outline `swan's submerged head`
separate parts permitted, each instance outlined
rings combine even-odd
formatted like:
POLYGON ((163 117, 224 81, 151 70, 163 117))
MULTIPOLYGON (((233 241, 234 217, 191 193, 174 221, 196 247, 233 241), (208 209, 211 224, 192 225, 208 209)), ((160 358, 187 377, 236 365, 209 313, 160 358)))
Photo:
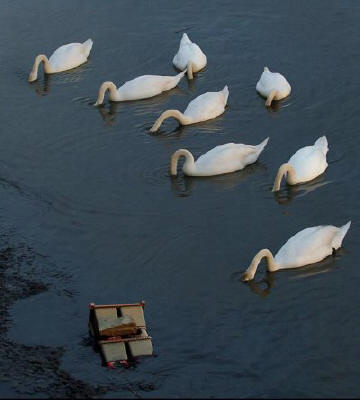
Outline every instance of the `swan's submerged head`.
POLYGON ((32 70, 29 75, 28 81, 31 82, 35 81, 36 79, 37 81, 37 71, 32 70))
POLYGON ((253 280, 254 278, 255 273, 251 272, 247 270, 247 271, 244 272, 241 277, 242 281, 244 282, 253 280))
POLYGON ((274 258, 270 250, 265 248, 265 249, 260 250, 254 257, 250 265, 246 271, 242 274, 242 280, 244 281, 248 281, 253 280, 259 264, 264 257, 266 257, 267 263, 267 268, 269 272, 275 271, 279 268, 278 267, 275 262, 274 258))

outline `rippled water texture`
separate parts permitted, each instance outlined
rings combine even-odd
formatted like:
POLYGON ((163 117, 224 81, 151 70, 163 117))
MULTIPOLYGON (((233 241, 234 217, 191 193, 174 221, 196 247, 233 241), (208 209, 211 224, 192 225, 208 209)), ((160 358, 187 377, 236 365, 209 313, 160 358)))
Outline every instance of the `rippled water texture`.
MULTIPOLYGON (((100 395, 138 397, 355 397, 359 395, 358 377, 360 353, 359 285, 360 281, 359 256, 359 127, 360 3, 353 1, 313 1, 309 3, 290 1, 108 1, 1 0, 0 11, 0 207, 3 235, 11 235, 43 256, 22 266, 31 281, 39 278, 48 289, 11 304, 4 339, 23 348, 16 359, 28 360, 38 345, 56 349, 60 370, 91 388, 103 387, 100 395), (146 300, 145 316, 152 336, 156 357, 141 360, 135 368, 107 370, 87 339, 88 303, 136 302, 146 300), (239 276, 260 248, 267 247, 276 252, 289 237, 306 227, 322 224, 342 225, 351 218, 353 223, 340 252, 314 266, 267 275, 262 265, 255 283, 243 284, 239 276), (93 107, 100 84, 108 79, 118 85, 141 74, 176 74, 171 62, 184 31, 207 53, 208 66, 190 83, 185 76, 177 88, 152 99, 93 107), (179 148, 188 148, 196 157, 217 145, 230 142, 258 144, 269 135, 270 141, 256 164, 233 174, 202 179, 168 175, 170 155, 179 148), (328 169, 318 180, 296 187, 285 187, 276 196, 270 191, 278 168, 299 148, 311 144, 324 133, 329 140, 328 169), (224 114, 215 120, 180 128, 175 120, 167 120, 156 134, 149 134, 149 128, 163 110, 176 108, 183 111, 190 100, 203 92, 221 90, 226 83, 230 89, 229 103, 224 114), (90 38, 95 42, 88 63, 73 70, 48 76, 40 72, 38 82, 26 82, 36 54, 50 54, 60 45, 90 38), (264 66, 284 74, 292 86, 291 96, 267 110, 254 88, 264 66)), ((54 364, 48 363, 41 369, 13 369, 11 358, 1 360, 0 367, 13 371, 7 383, 0 378, 0 395, 43 392, 49 394, 45 386, 36 384, 54 364)))

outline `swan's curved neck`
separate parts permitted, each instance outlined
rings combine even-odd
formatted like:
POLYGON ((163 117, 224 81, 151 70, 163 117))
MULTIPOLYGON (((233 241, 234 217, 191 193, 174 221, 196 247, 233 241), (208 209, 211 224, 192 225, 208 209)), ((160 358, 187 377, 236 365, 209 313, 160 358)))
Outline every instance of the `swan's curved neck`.
POLYGON ((98 97, 95 106, 102 104, 107 90, 109 90, 110 94, 109 98, 113 101, 117 101, 118 99, 118 91, 115 84, 113 82, 107 81, 100 86, 98 97))
POLYGON ((193 65, 191 61, 189 61, 187 67, 187 73, 188 79, 191 79, 189 80, 193 79, 193 65))
POLYGON ((268 107, 272 105, 271 104, 274 98, 277 94, 277 90, 272 90, 267 98, 265 105, 268 107))
POLYGON ((191 123, 191 120, 178 110, 168 110, 164 112, 160 115, 160 116, 155 122, 151 129, 149 130, 152 132, 156 132, 159 128, 165 119, 172 117, 177 119, 180 123, 180 124, 185 125, 191 123))
POLYGON ((294 167, 289 163, 286 163, 281 165, 278 171, 274 184, 272 191, 277 191, 280 189, 281 181, 284 175, 288 173, 289 175, 287 179, 290 184, 295 184, 296 180, 296 171, 294 167))
POLYGON ((185 149, 180 149, 173 153, 173 154, 171 158, 171 175, 177 175, 177 169, 178 161, 181 156, 185 156, 185 161, 184 165, 187 165, 188 168, 194 167, 195 163, 194 158, 190 151, 189 151, 185 149))
POLYGON ((254 277, 257 270, 259 264, 263 257, 267 257, 267 267, 268 271, 272 272, 277 270, 278 269, 278 265, 276 264, 273 256, 269 249, 262 249, 256 254, 247 270, 243 273, 242 279, 245 281, 252 280, 254 277))
POLYGON ((38 55, 35 59, 35 61, 31 72, 29 76, 29 82, 35 81, 37 79, 39 64, 42 62, 44 62, 44 69, 45 73, 50 73, 54 72, 54 71, 46 55, 38 55))

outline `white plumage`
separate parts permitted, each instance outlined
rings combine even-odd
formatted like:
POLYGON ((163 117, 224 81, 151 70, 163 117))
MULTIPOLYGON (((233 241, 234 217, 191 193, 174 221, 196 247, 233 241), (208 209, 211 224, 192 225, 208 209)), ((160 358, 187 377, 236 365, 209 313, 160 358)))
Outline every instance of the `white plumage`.
POLYGON ((243 275, 243 280, 247 281, 253 279, 257 269, 258 265, 263 257, 267 257, 268 264, 267 265, 269 271, 274 271, 282 269, 296 268, 321 261, 326 257, 332 254, 333 250, 340 248, 343 240, 351 225, 351 220, 346 224, 339 228, 331 225, 311 227, 303 230, 291 237, 280 249, 274 257, 268 248, 261 250, 254 258, 251 264, 243 275))
POLYGON ((183 114, 194 122, 199 122, 214 118, 222 114, 225 110, 229 93, 228 87, 226 85, 223 90, 218 92, 207 92, 199 96, 191 101, 188 105, 183 114))
POLYGON ((184 174, 191 176, 210 176, 233 172, 242 169, 249 164, 253 163, 256 161, 268 142, 269 138, 268 138, 258 145, 247 145, 243 144, 229 143, 217 146, 201 156, 195 161, 191 153, 185 149, 181 149, 175 152, 171 159, 171 175, 177 175, 177 165, 179 157, 184 156, 185 160, 183 167, 184 174))
POLYGON ((33 81, 37 79, 38 69, 40 62, 44 62, 44 69, 47 74, 54 73, 65 71, 76 67, 86 62, 94 42, 90 39, 89 39, 83 43, 72 43, 64 45, 55 50, 49 59, 44 55, 38 55, 35 59, 34 65, 32 70, 29 76, 29 82, 33 81))
POLYGON ((279 100, 288 96, 291 91, 291 87, 285 77, 279 73, 275 72, 271 72, 266 66, 263 72, 258 82, 257 81, 256 89, 263 97, 267 98, 265 105, 270 107, 272 100, 279 100))
POLYGON ((207 58, 200 48, 197 44, 191 41, 186 33, 184 33, 180 42, 179 48, 173 59, 173 63, 175 67, 181 70, 187 69, 189 79, 193 79, 193 72, 198 72, 206 66, 207 62, 207 58))
POLYGON ((153 132, 157 131, 165 119, 172 117, 177 118, 181 125, 186 125, 196 123, 215 118, 223 113, 225 110, 229 93, 228 87, 226 85, 220 92, 207 92, 199 96, 191 101, 183 113, 177 110, 168 110, 162 113, 161 115, 154 124, 150 131, 153 132))
POLYGON ((173 76, 147 75, 140 76, 124 83, 124 84, 117 89, 113 82, 105 82, 101 85, 97 101, 95 105, 103 104, 104 97, 107 90, 111 91, 109 97, 111 101, 123 101, 144 99, 149 98, 176 87, 179 82, 185 73, 185 71, 173 76))
POLYGON ((333 250, 340 248, 344 237, 350 227, 350 220, 347 224, 339 228, 331 225, 311 227, 304 229, 293 236, 281 247, 275 256, 275 262, 280 269, 294 268, 318 262, 322 260, 326 257, 332 254, 333 250))
POLYGON ((288 162, 284 164, 280 167, 274 184, 273 191, 279 190, 282 178, 286 173, 287 183, 293 185, 312 180, 324 172, 328 165, 326 158, 328 150, 328 144, 326 136, 322 136, 315 141, 314 145, 301 148, 293 155, 291 157, 288 162))

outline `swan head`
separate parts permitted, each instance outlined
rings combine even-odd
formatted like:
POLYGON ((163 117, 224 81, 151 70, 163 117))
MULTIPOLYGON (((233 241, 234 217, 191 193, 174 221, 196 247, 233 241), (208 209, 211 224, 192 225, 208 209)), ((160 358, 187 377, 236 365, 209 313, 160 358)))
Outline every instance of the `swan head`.
POLYGON ((35 81, 36 79, 37 81, 37 72, 33 70, 32 70, 30 74, 29 75, 28 81, 31 82, 35 81))
POLYGON ((241 276, 242 281, 245 282, 253 280, 254 278, 255 273, 250 271, 246 270, 241 276))

